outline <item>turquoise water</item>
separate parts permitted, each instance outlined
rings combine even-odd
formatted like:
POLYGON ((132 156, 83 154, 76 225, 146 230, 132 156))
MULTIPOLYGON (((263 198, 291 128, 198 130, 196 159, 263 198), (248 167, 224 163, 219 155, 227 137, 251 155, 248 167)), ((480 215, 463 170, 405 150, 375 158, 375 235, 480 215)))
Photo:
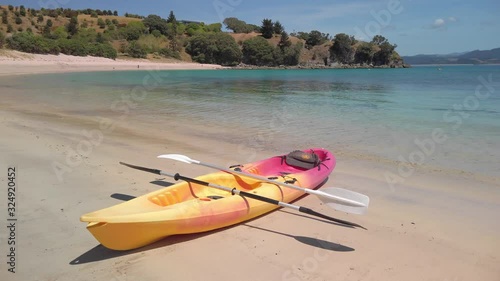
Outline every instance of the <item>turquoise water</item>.
MULTIPOLYGON (((500 174, 500 66, 445 66, 440 70, 436 67, 429 66, 406 69, 300 70, 230 70, 208 71, 155 71, 153 75, 162 80, 159 84, 149 88, 144 99, 137 99, 129 113, 133 118, 161 126, 163 121, 191 124, 221 129, 213 133, 208 130, 202 134, 240 144, 244 149, 271 149, 285 152, 295 148, 318 146, 376 156, 391 160, 407 159, 412 152, 420 150, 415 140, 432 139, 432 132, 438 128, 448 137, 443 143, 436 143, 434 151, 426 156, 422 164, 494 175, 500 174)), ((44 103, 63 108, 71 107, 70 112, 85 115, 105 115, 118 110, 112 106, 124 96, 129 96, 135 86, 141 88, 146 77, 152 78, 150 71, 79 73, 23 76, 12 78, 0 78, 0 84, 17 91, 20 97, 33 102, 44 103)))

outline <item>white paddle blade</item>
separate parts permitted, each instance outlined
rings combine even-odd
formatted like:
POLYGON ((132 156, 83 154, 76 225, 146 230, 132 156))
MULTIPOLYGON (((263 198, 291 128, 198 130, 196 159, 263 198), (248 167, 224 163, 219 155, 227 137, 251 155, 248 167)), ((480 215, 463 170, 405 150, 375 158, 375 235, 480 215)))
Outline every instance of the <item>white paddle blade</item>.
POLYGON ((369 205, 370 198, 363 194, 348 190, 340 188, 327 188, 320 190, 331 196, 321 196, 320 198, 324 204, 339 211, 348 213, 357 214, 361 215, 366 213, 369 205))
POLYGON ((157 156, 157 158, 170 159, 179 161, 190 164, 199 164, 200 162, 196 160, 194 160, 184 155, 176 154, 163 154, 165 155, 161 155, 157 156))

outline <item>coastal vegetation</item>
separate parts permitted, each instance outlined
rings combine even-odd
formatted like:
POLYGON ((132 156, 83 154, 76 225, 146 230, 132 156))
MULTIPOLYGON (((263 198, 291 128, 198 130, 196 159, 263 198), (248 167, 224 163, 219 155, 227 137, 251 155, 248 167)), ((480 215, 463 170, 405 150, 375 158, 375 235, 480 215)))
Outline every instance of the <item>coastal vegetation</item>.
POLYGON ((239 46, 231 36, 224 33, 219 32, 215 33, 206 33, 196 34, 187 41, 186 52, 191 55, 193 60, 202 63, 227 65, 230 66, 238 65, 242 58, 242 52, 239 46))
POLYGON ((3 48, 3 46, 5 42, 5 36, 3 32, 1 30, 0 32, 0 48, 3 48))
POLYGON ((287 33, 286 28, 280 22, 266 17, 258 26, 233 17, 224 19, 223 23, 206 24, 202 22, 178 20, 172 10, 166 19, 156 15, 141 16, 129 13, 119 16, 117 11, 86 9, 82 10, 62 9, 34 9, 9 5, 0 7, 0 47, 33 53, 50 54, 64 54, 82 56, 100 56, 113 59, 120 57, 159 59, 173 59, 228 66, 286 67, 291 66, 316 67, 366 67, 383 66, 398 67, 403 65, 403 61, 395 50, 397 45, 391 43, 384 37, 377 35, 369 42, 358 41, 352 36, 341 33, 334 36, 317 31, 287 33), (223 24, 228 32, 223 32, 223 24))

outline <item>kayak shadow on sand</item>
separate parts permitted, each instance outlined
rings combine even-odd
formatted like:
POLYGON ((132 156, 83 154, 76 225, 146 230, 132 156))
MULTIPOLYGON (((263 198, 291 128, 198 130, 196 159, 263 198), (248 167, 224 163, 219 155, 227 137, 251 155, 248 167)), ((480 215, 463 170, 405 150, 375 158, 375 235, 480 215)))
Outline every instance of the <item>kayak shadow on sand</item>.
POLYGON ((310 246, 326 250, 338 252, 350 252, 355 251, 355 249, 344 245, 317 238, 308 237, 304 236, 296 236, 272 230, 254 226, 246 224, 242 224, 250 228, 256 229, 272 233, 281 235, 295 239, 297 241, 310 246))
POLYGON ((187 242, 193 240, 225 230, 234 226, 228 226, 228 227, 206 232, 200 233, 189 234, 175 235, 167 237, 159 241, 153 243, 146 246, 131 250, 122 251, 114 250, 109 249, 100 244, 91 249, 69 262, 70 265, 78 265, 116 258, 133 254, 150 251, 155 249, 173 245, 180 243, 187 242))

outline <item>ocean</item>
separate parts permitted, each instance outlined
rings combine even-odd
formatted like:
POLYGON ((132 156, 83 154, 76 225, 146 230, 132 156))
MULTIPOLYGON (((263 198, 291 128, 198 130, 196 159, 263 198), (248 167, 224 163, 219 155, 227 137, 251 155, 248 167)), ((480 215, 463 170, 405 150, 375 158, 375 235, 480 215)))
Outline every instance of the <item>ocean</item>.
POLYGON ((464 66, 424 66, 407 69, 340 69, 318 70, 240 70, 144 71, 76 73, 0 77, 0 84, 13 90, 17 99, 56 107, 72 114, 90 116, 126 116, 126 120, 142 122, 170 134, 181 127, 193 134, 238 144, 241 149, 234 153, 244 158, 244 151, 270 150, 283 153, 296 149, 312 147, 325 147, 343 157, 365 157, 416 165, 495 176, 500 175, 500 65, 468 65, 464 66))

